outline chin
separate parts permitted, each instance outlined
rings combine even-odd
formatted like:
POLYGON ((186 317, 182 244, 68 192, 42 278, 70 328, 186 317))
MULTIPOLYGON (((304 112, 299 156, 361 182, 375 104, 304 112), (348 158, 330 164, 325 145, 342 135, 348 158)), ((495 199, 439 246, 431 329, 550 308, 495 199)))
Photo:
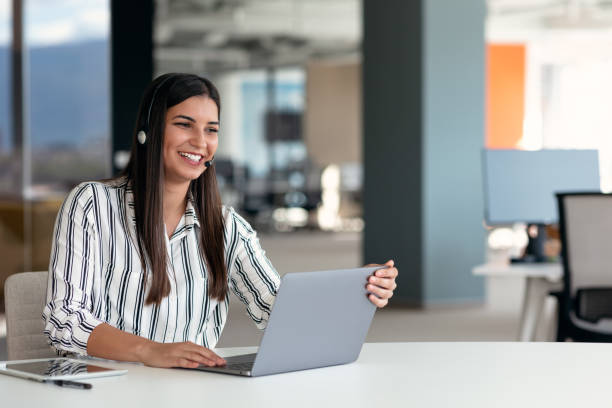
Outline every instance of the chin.
POLYGON ((184 166, 181 162, 179 165, 175 165, 171 166, 165 168, 165 173, 169 179, 173 179, 178 182, 185 181, 191 181, 195 180, 201 176, 207 169, 202 163, 201 167, 196 168, 184 166))
POLYGON ((185 172, 183 173, 175 174, 175 177, 171 177, 170 180, 174 180, 178 182, 190 182, 199 178, 203 172, 198 173, 190 172, 185 172))
POLYGON ((204 172, 205 171, 203 171, 196 174, 197 173, 192 173, 186 176, 185 178, 191 181, 198 179, 204 172))

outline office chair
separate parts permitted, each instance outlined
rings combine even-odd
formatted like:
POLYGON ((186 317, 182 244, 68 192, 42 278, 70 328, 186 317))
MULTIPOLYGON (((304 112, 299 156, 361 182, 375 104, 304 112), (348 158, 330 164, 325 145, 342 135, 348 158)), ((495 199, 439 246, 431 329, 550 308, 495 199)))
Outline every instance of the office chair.
POLYGON ((5 306, 7 329, 7 348, 9 360, 31 359, 57 356, 56 352, 48 345, 46 337, 43 333, 44 325, 42 313, 46 300, 46 296, 48 272, 26 272, 14 274, 8 277, 5 283, 5 306))
POLYGON ((559 300, 558 315, 557 341, 565 341, 569 339, 580 342, 612 342, 612 194, 596 193, 557 193, 562 250, 562 262, 564 274, 564 287, 562 291, 552 294, 559 300))

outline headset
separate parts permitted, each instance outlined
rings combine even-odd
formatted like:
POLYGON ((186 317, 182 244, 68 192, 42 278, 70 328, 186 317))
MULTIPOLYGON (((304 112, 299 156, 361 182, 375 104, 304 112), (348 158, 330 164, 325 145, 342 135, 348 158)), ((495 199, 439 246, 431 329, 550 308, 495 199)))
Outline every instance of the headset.
MULTIPOLYGON (((154 90, 148 110, 147 117, 145 125, 137 134, 137 141, 143 146, 146 142, 147 135, 146 134, 149 130, 149 126, 150 118, 152 107, 154 103, 156 95, 158 91, 162 86, 162 85, 170 79, 177 75, 170 75, 167 77, 158 84, 154 90)), ((213 163, 214 159, 214 155, 210 160, 205 162, 204 164, 206 168, 210 167, 213 163)))

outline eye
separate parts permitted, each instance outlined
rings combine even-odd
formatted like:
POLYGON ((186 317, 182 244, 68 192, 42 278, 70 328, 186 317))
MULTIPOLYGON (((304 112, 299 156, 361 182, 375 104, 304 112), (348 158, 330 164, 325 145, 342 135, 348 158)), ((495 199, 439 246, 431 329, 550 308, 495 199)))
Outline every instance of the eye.
POLYGON ((218 129, 216 128, 208 128, 207 131, 211 133, 218 133, 218 129))
POLYGON ((174 124, 180 127, 187 128, 191 127, 191 123, 187 122, 177 122, 174 124))

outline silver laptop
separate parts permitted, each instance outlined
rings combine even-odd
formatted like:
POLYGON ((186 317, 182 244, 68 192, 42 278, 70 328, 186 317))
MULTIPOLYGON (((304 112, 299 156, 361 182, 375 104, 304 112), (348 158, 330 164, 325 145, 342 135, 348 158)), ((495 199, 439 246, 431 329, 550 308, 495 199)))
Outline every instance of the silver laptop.
POLYGON ((290 273, 284 276, 259 348, 258 353, 228 357, 226 366, 217 367, 198 366, 197 370, 208 371, 252 377, 343 364, 355 361, 358 357, 376 309, 367 297, 368 293, 366 290, 367 278, 377 270, 387 268, 383 266, 314 272, 290 273))

